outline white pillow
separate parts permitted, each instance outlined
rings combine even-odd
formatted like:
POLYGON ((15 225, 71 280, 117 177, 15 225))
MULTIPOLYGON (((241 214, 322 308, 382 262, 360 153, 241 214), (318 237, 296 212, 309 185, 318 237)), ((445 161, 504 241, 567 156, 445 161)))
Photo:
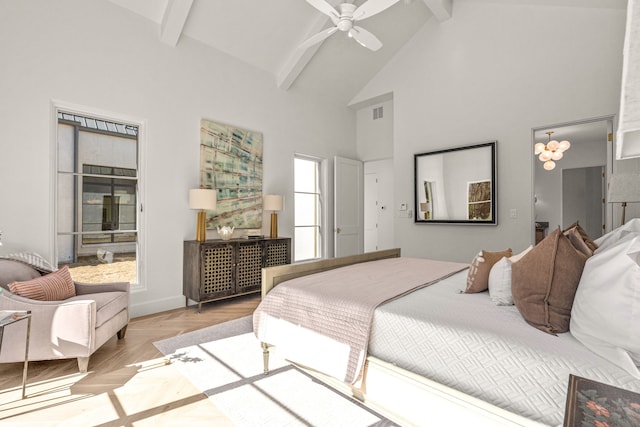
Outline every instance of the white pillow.
POLYGON ((640 378, 640 339, 640 234, 630 233, 604 249, 597 252, 587 260, 576 293, 571 313, 570 332, 590 350, 624 369, 636 378, 640 378))
POLYGON ((488 283, 489 294, 492 301, 497 305, 514 305, 511 288, 512 263, 509 258, 503 257, 492 266, 489 276, 488 283))
POLYGON ((601 251, 617 243, 621 239, 627 235, 633 233, 640 233, 640 218, 634 218, 619 227, 600 237, 594 241, 598 247, 594 252, 601 251))
POLYGON ((507 258, 506 256, 502 258, 492 266, 489 276, 488 283, 489 294, 492 301, 496 303, 496 305, 514 305, 511 287, 512 263, 517 261, 534 247, 530 246, 520 253, 507 258))

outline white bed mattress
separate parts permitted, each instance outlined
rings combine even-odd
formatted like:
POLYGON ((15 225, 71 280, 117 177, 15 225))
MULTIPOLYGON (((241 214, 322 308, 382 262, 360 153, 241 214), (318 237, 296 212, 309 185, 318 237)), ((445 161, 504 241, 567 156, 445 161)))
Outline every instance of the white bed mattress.
POLYGON ((569 333, 553 336, 537 330, 525 322, 515 306, 497 306, 491 301, 487 292, 476 294, 462 294, 458 291, 466 287, 466 270, 442 281, 380 306, 375 310, 368 352, 373 356, 528 418, 550 425, 562 425, 564 413, 569 374, 592 379, 627 389, 640 392, 640 382, 621 369, 588 350, 569 333))

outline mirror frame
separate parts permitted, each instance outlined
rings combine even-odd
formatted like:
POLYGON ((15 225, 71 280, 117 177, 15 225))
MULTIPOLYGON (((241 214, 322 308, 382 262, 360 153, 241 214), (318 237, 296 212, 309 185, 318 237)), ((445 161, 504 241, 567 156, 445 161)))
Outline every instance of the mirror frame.
MULTIPOLYGON (((414 223, 419 224, 461 224, 484 225, 497 225, 497 140, 470 145, 414 154, 414 223), (490 153, 486 160, 490 167, 491 174, 489 190, 491 199, 481 203, 489 204, 490 210, 490 216, 486 219, 474 219, 464 218, 445 219, 433 218, 428 218, 431 212, 427 209, 420 209, 421 205, 426 205, 419 196, 420 191, 425 193, 428 191, 423 182, 419 183, 417 177, 425 175, 420 168, 420 159, 426 156, 439 155, 446 155, 448 153, 457 153, 466 150, 472 150, 490 147, 490 153)), ((468 195, 469 185, 478 184, 482 187, 484 187, 488 177, 483 176, 476 180, 467 181, 466 197, 468 206, 469 200, 468 195)))

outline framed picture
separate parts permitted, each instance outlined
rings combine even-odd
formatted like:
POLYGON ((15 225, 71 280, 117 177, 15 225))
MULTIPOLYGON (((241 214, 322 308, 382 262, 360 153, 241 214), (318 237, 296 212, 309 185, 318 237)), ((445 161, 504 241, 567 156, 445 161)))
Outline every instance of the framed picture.
POLYGON ((496 152, 497 140, 472 145, 421 153, 414 155, 414 171, 415 223, 431 224, 439 223, 485 224, 492 225, 497 224, 496 212, 497 180, 496 152))
POLYGON ((487 178, 487 180, 473 181, 467 183, 467 220, 489 220, 492 216, 492 193, 491 180, 487 178))
POLYGON ((637 393, 592 380, 576 376, 570 374, 568 388, 564 423, 563 427, 640 427, 640 393, 637 393))
POLYGON ((217 193, 217 205, 215 211, 207 212, 207 229, 214 229, 218 226, 227 226, 242 229, 262 228, 262 163, 263 139, 261 133, 202 119, 200 126, 200 188, 216 189, 217 193))

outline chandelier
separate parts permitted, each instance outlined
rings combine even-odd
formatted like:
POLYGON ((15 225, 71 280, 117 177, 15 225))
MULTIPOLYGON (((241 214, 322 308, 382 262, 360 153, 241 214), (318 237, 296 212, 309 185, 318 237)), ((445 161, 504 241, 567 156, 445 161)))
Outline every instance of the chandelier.
POLYGON ((549 171, 555 169, 555 161, 562 159, 564 152, 570 148, 570 142, 566 140, 559 142, 555 140, 551 140, 551 135, 555 132, 551 131, 547 131, 546 133, 549 139, 546 145, 543 143, 536 143, 534 147, 534 152, 540 161, 544 162, 543 168, 549 171))

